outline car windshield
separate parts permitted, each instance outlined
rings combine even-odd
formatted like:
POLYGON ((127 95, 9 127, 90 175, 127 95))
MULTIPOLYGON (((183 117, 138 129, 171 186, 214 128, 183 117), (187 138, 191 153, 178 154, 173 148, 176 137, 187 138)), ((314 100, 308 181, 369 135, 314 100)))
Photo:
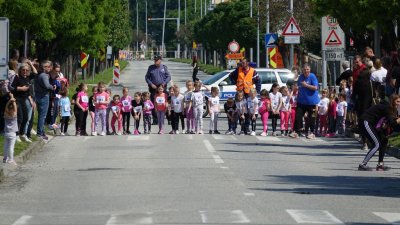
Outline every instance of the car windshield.
POLYGON ((281 80, 283 83, 288 83, 286 82, 290 79, 293 79, 294 78, 294 74, 290 72, 278 72, 279 75, 281 80))
POLYGON ((203 84, 208 85, 210 85, 214 83, 220 79, 224 76, 230 72, 228 71, 222 71, 220 72, 215 74, 203 81, 203 84))

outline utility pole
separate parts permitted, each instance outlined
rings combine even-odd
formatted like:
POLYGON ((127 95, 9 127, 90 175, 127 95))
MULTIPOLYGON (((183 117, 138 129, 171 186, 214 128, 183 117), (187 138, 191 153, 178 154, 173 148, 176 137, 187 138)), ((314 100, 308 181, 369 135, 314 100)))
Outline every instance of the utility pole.
POLYGON ((202 19, 203 17, 203 0, 200 0, 200 13, 202 19))
POLYGON ((177 40, 178 38, 177 43, 178 41, 177 48, 177 58, 180 58, 180 39, 179 41, 180 37, 179 39, 180 26, 181 12, 181 0, 178 0, 178 14, 177 29, 177 33, 178 35, 177 40))
POLYGON ((139 35, 138 28, 139 15, 138 10, 138 0, 136 0, 136 14, 137 12, 136 21, 136 36, 137 40, 136 45, 136 50, 138 53, 139 49, 139 38, 138 33, 139 35))
MULTIPOLYGON (((294 44, 291 44, 290 47, 290 60, 289 65, 290 63, 290 67, 289 69, 293 68, 294 64, 294 44)), ((292 18, 294 13, 293 10, 293 0, 290 0, 290 8, 291 16, 292 18)))
MULTIPOLYGON (((161 51, 163 55, 164 53, 165 45, 164 41, 165 35, 165 27, 166 19, 165 21, 166 17, 166 7, 167 1, 165 0, 164 3, 164 11, 163 24, 162 39, 162 44, 161 51)), ((164 55, 163 56, 164 58, 164 55)))
POLYGON ((259 0, 257 0, 257 66, 260 67, 260 22, 259 5, 259 0))
POLYGON ((194 3, 194 11, 196 14, 197 10, 197 0, 195 0, 194 3))
POLYGON ((146 0, 146 4, 145 17, 145 34, 146 42, 146 46, 148 46, 148 25, 147 27, 148 23, 148 18, 147 20, 148 14, 148 1, 146 0))
POLYGON ((184 23, 186 26, 187 20, 187 0, 184 0, 185 10, 184 15, 185 13, 184 17, 185 17, 184 23))
MULTIPOLYGON (((253 18, 253 0, 250 0, 250 18, 253 18)), ((253 62, 253 48, 250 48, 250 61, 253 62)))
MULTIPOLYGON (((267 0, 266 3, 266 34, 270 33, 270 26, 269 9, 269 0, 267 0)), ((268 54, 269 48, 266 48, 266 68, 269 68, 269 52, 268 54)))

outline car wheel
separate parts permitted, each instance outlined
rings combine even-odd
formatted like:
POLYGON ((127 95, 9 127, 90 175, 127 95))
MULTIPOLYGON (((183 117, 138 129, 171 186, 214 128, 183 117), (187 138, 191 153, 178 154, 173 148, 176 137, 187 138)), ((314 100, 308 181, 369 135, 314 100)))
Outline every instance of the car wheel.
POLYGON ((209 111, 208 98, 204 98, 203 111, 203 118, 206 118, 208 114, 209 111))

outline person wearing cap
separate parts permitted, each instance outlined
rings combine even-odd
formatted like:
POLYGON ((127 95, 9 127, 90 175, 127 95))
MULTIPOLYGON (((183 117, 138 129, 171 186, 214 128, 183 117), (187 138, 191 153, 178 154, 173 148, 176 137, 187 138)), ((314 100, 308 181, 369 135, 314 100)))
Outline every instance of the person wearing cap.
MULTIPOLYGON (((158 86, 162 85, 164 88, 164 90, 167 90, 167 85, 170 81, 171 80, 171 76, 166 65, 161 64, 162 57, 158 55, 157 54, 154 58, 154 64, 149 66, 146 74, 145 79, 149 87, 150 97, 151 97, 151 101, 154 102, 154 97, 156 93, 157 89, 158 86)), ((153 125, 158 123, 157 118, 155 112, 155 110, 152 111, 153 117, 153 125)))

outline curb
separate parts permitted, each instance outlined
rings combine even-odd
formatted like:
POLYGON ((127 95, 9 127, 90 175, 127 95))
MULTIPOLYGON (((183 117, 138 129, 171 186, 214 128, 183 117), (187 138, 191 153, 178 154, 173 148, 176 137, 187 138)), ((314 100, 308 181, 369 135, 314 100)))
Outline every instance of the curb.
MULTIPOLYGON (((392 146, 388 146, 386 151, 384 152, 387 154, 398 159, 400 159, 400 149, 398 148, 396 148, 392 146)), ((356 134, 351 132, 350 131, 349 136, 352 138, 356 138, 356 134)))
MULTIPOLYGON (((34 142, 30 144, 28 148, 15 157, 15 161, 19 164, 22 164, 26 162, 32 156, 38 152, 43 148, 45 144, 49 142, 51 139, 50 140, 46 142, 42 140, 39 140, 34 142)), ((4 169, 2 164, 0 167, 0 182, 1 182, 7 177, 9 173, 6 171, 9 169, 4 169)))

